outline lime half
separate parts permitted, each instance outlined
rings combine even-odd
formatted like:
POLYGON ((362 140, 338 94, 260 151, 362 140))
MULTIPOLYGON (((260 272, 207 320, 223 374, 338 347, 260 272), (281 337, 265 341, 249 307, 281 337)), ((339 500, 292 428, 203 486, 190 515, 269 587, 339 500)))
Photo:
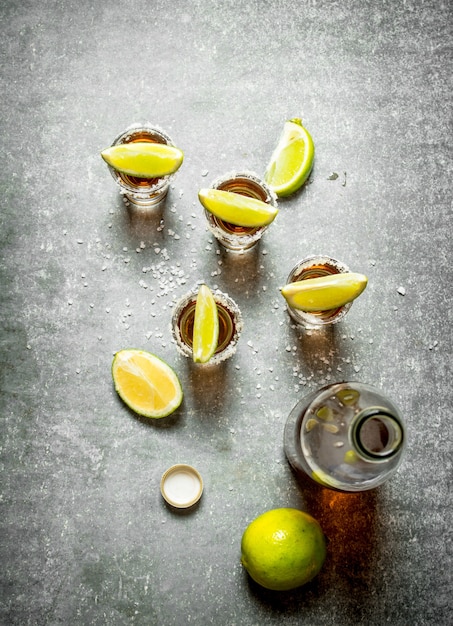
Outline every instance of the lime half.
POLYGON ((324 311, 341 307, 357 298, 367 286, 368 279, 365 275, 357 273, 348 272, 329 275, 290 283, 283 287, 281 292, 290 307, 296 309, 309 312, 324 311))
POLYGON ((154 354, 138 349, 124 349, 115 354, 112 365, 112 375, 116 391, 122 399, 132 410, 141 415, 151 418, 162 418, 174 412, 181 404, 183 397, 183 391, 179 380, 173 369, 165 362, 154 354))
POLYGON ((165 144, 148 142, 132 142, 112 146, 101 152, 102 158, 113 168, 118 171, 135 177, 144 178, 156 178, 172 174, 179 169, 183 161, 183 152, 176 147, 165 144))
POLYGON ((274 220, 278 212, 277 208, 260 200, 237 193, 221 190, 209 188, 210 189, 200 189, 198 195, 201 203, 205 209, 220 219, 231 224, 244 227, 259 227, 268 225, 274 220))
POLYGON ((280 197, 287 196, 293 193, 305 183, 313 167, 315 149, 312 137, 302 124, 301 119, 294 118, 285 122, 282 134, 268 164, 264 175, 264 179, 275 193, 280 197))
POLYGON ((211 290, 205 285, 201 285, 198 292, 195 310, 193 337, 193 361, 199 363, 207 363, 217 350, 219 331, 219 321, 217 305, 211 290))

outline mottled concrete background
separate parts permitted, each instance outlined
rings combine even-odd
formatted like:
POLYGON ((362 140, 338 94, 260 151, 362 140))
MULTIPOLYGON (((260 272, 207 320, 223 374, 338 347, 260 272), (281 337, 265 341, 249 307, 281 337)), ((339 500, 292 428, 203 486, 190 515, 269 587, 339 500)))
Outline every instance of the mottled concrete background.
POLYGON ((274 1, 2 0, 1 5, 1 298, 1 623, 7 625, 80 625, 238 626, 299 625, 445 625, 452 622, 452 308, 451 267, 452 207, 452 7, 441 0, 274 1), (281 449, 283 428, 290 409, 306 393, 327 382, 353 378, 379 386, 400 406, 409 426, 407 458, 395 478, 374 492, 353 497, 299 486, 281 449), (248 168, 262 174, 286 118, 301 115, 316 144, 316 166, 303 191, 280 203, 281 212, 254 253, 239 259, 222 253, 204 225, 196 190, 232 168, 248 168), (293 505, 318 517, 329 540, 329 556, 318 579, 295 592, 270 593, 252 584, 239 563, 241 535, 248 523, 266 509, 293 505), (140 119, 160 124, 186 153, 163 213, 146 218, 126 209, 99 154, 125 126, 140 119), (180 357, 171 341, 169 322, 173 301, 201 279, 230 293, 243 310, 246 325, 236 356, 225 366, 207 374, 180 357), (334 331, 307 335, 291 328, 279 290, 296 260, 313 253, 328 253, 369 276, 369 287, 334 331), (176 368, 185 389, 185 402, 173 417, 157 424, 138 419, 119 400, 110 381, 112 353, 131 346, 152 350, 176 368), (159 477, 170 464, 190 462, 203 474, 206 490, 197 509, 183 516, 172 513, 159 494, 159 477))

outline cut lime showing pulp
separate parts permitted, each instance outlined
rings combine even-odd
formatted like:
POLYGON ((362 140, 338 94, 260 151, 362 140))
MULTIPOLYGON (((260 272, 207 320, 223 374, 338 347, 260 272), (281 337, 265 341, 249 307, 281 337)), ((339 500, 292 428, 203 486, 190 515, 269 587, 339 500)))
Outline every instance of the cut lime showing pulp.
POLYGON ((305 183, 313 167, 315 149, 312 137, 302 124, 301 119, 295 118, 285 122, 282 134, 272 155, 265 172, 264 179, 275 193, 280 197, 287 196, 293 193, 305 183))
POLYGON ((283 287, 281 292, 290 307, 296 309, 308 312, 323 311, 341 307, 357 298, 367 286, 368 279, 365 275, 351 272, 349 273, 339 273, 290 283, 283 287))
POLYGON ((217 350, 219 331, 219 321, 217 305, 212 293, 207 285, 201 285, 197 296, 194 321, 193 340, 193 361, 199 363, 207 363, 217 350))
POLYGON ((125 403, 138 414, 152 418, 162 418, 174 412, 182 402, 183 392, 178 377, 171 367, 157 356, 148 352, 136 349, 124 349, 115 354, 112 365, 112 375, 116 391, 125 403))
POLYGON ((201 203, 205 209, 220 219, 231 224, 243 227, 259 227, 268 225, 274 220, 278 212, 277 208, 260 200, 240 194, 211 188, 212 189, 201 189, 198 194, 201 203))
POLYGON ((101 156, 110 166, 116 170, 129 175, 141 178, 157 178, 171 174, 178 170, 183 161, 183 152, 176 147, 165 144, 146 142, 132 142, 112 146, 101 152, 101 156))

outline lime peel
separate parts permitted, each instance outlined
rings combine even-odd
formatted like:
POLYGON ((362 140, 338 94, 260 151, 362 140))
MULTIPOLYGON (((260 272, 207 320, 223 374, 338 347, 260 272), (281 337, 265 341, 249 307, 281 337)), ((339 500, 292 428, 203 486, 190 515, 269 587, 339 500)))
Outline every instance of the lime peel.
POLYGON ((219 319, 217 305, 213 295, 208 286, 204 284, 200 286, 197 297, 195 310, 193 336, 193 361, 197 363, 205 363, 209 361, 217 349, 219 332, 219 319))
POLYGON ((259 516, 249 524, 243 534, 241 544, 241 562, 253 580, 265 588, 278 591, 290 590, 307 583, 317 575, 322 567, 326 558, 326 541, 320 525, 313 517, 306 513, 297 509, 287 508, 281 508, 268 511, 259 516))
POLYGON ((269 225, 275 218, 278 212, 278 208, 272 205, 257 199, 233 192, 210 188, 199 189, 198 195, 200 202, 205 209, 220 219, 234 225, 244 227, 259 227, 269 225))
POLYGON ((368 280, 366 276, 362 274, 350 272, 346 272, 293 282, 286 285, 280 290, 282 294, 291 308, 309 312, 324 311, 339 308, 354 300, 363 292, 367 285, 368 280))
POLYGON ((264 179, 274 192, 280 197, 284 197, 290 195, 299 189, 307 180, 313 167, 315 150, 313 139, 307 129, 303 126, 300 118, 293 118, 285 122, 283 131, 270 159, 264 175, 264 179))
POLYGON ((125 174, 141 178, 156 178, 169 175, 177 171, 182 164, 184 156, 182 151, 177 147, 165 144, 150 142, 131 142, 112 146, 102 151, 101 155, 105 162, 114 169, 125 174))

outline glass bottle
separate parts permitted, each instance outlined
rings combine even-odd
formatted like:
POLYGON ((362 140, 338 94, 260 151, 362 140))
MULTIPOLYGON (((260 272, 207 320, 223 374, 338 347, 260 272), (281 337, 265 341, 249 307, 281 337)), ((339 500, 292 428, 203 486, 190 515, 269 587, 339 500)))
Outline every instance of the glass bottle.
POLYGON ((343 382, 329 385, 305 397, 293 408, 286 422, 284 433, 284 449, 289 462, 295 471, 308 476, 325 487, 344 492, 356 492, 371 489, 380 485, 390 477, 400 465, 406 443, 406 436, 404 422, 397 407, 377 389, 369 385, 357 382, 343 382))

